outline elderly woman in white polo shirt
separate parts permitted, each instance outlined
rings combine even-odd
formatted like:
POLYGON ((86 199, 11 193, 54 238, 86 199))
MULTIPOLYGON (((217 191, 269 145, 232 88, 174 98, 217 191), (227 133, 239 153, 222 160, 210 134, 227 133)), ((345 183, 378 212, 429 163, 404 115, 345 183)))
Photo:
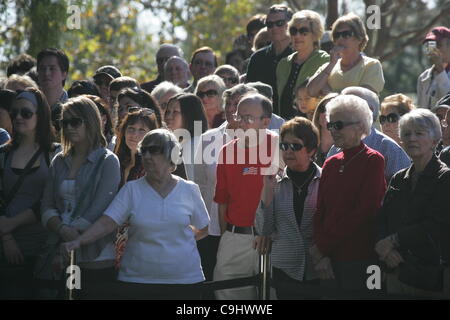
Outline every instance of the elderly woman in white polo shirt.
POLYGON ((197 185, 173 175, 180 152, 176 137, 166 129, 157 129, 147 133, 140 144, 140 150, 146 175, 140 179, 129 182, 124 186, 100 219, 89 229, 74 241, 64 244, 67 250, 74 250, 112 232, 126 221, 130 222, 128 243, 123 256, 118 278, 124 298, 137 299, 193 299, 201 297, 197 284, 205 281, 195 240, 206 234, 209 221, 209 217, 197 185))

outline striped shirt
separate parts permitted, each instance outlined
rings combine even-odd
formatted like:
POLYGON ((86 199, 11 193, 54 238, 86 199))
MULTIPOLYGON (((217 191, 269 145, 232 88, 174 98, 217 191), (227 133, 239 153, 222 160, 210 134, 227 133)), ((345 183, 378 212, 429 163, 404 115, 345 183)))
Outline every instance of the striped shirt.
POLYGON ((321 168, 314 164, 317 170, 312 180, 309 184, 304 206, 302 220, 300 230, 296 220, 293 204, 294 202, 292 181, 288 176, 285 168, 282 175, 277 178, 278 183, 274 192, 274 196, 273 200, 269 206, 265 207, 261 200, 257 212, 255 224, 259 234, 267 236, 271 235, 273 240, 271 256, 272 265, 277 268, 283 270, 288 276, 299 281, 316 279, 311 257, 309 254, 309 250, 312 245, 313 216, 316 210, 319 182, 321 174, 321 168))

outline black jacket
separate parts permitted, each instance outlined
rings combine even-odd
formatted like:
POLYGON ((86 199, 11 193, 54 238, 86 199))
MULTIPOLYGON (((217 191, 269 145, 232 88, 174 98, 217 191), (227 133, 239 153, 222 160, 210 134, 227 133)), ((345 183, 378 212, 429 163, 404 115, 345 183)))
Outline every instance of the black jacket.
POLYGON ((276 56, 275 51, 272 43, 271 45, 264 47, 252 54, 248 67, 246 77, 246 82, 255 82, 260 81, 267 84, 271 86, 273 90, 273 109, 275 113, 279 115, 278 104, 278 98, 276 74, 276 69, 278 64, 281 59, 286 57, 294 52, 290 44, 280 55, 276 56))
POLYGON ((382 239, 397 232, 400 247, 399 251, 409 250, 425 260, 434 259, 431 254, 436 253, 435 249, 439 249, 443 259, 448 262, 450 257, 450 169, 434 155, 419 177, 414 191, 411 186, 411 175, 414 169, 414 165, 395 174, 392 178, 381 209, 377 218, 377 241, 382 239))

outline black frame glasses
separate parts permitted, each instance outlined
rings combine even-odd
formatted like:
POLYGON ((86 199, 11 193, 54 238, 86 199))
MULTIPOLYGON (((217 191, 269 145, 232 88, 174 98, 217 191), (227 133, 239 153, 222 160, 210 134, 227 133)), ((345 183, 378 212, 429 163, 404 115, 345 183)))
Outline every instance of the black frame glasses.
POLYGON ((202 99, 206 96, 210 98, 216 96, 218 96, 218 91, 213 89, 209 89, 211 90, 203 91, 197 91, 197 96, 201 99, 202 99))
POLYGON ((295 35, 299 34, 303 36, 309 35, 308 34, 312 31, 309 28, 305 27, 297 28, 293 26, 289 28, 289 33, 291 36, 295 36, 295 35))
POLYGON ((84 122, 85 121, 81 118, 77 117, 71 117, 73 118, 66 119, 62 119, 60 120, 60 124, 62 128, 67 129, 68 125, 75 129, 81 126, 84 122))
POLYGON ((328 122, 327 125, 327 129, 329 130, 333 129, 338 131, 341 130, 346 127, 355 124, 359 123, 357 122, 344 122, 339 120, 339 121, 332 122, 328 122))
POLYGON ((350 29, 349 30, 345 30, 340 32, 337 32, 337 31, 333 33, 333 40, 336 40, 342 37, 342 38, 347 39, 355 35, 354 31, 350 29))
POLYGON ((379 120, 381 125, 385 124, 387 122, 391 123, 395 123, 398 122, 401 116, 401 115, 394 113, 389 113, 389 114, 385 116, 386 115, 381 115, 379 116, 379 120))
POLYGON ((287 151, 289 149, 293 151, 299 151, 305 146, 299 143, 279 143, 279 148, 283 151, 287 151))
POLYGON ((279 19, 281 20, 271 21, 266 21, 266 27, 269 29, 273 28, 275 26, 280 27, 286 24, 286 20, 284 19, 279 19))
POLYGON ((141 146, 139 150, 139 151, 142 156, 146 154, 147 152, 151 154, 151 155, 158 154, 163 154, 164 150, 163 147, 159 146, 152 145, 154 146, 141 146))
POLYGON ((10 111, 10 115, 11 119, 15 120, 20 113, 21 118, 27 120, 28 120, 32 118, 32 116, 37 112, 34 112, 29 109, 24 107, 24 108, 17 109, 13 109, 10 111))

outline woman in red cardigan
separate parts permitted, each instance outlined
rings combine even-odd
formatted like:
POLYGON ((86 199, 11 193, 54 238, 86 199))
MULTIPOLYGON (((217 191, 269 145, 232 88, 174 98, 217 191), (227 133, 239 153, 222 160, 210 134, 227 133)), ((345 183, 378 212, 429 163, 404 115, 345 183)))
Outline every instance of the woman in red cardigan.
POLYGON ((376 260, 374 249, 374 228, 375 216, 381 205, 386 187, 384 175, 384 159, 381 154, 362 143, 362 139, 369 134, 372 123, 372 115, 366 101, 358 97, 349 95, 335 97, 327 105, 327 127, 331 132, 336 146, 340 147, 343 151, 331 157, 325 162, 319 187, 317 211, 314 217, 313 236, 314 246, 310 249, 315 269, 322 280, 333 280, 325 282, 335 288, 348 291, 357 291, 366 289, 367 266, 373 264, 376 260))

